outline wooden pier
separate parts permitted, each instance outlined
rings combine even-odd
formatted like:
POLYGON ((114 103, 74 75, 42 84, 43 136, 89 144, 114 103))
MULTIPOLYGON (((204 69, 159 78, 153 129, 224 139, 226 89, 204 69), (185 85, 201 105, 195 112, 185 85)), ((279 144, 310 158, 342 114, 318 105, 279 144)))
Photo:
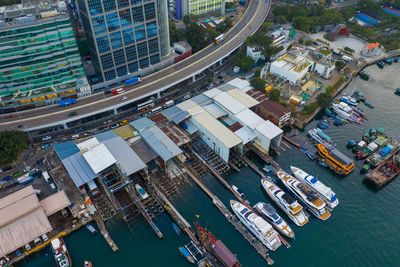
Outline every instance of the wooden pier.
POLYGON ((100 230, 101 234, 102 234, 109 245, 114 252, 118 251, 118 248, 114 241, 112 239, 108 232, 102 219, 98 216, 97 217, 96 215, 95 220, 100 230))

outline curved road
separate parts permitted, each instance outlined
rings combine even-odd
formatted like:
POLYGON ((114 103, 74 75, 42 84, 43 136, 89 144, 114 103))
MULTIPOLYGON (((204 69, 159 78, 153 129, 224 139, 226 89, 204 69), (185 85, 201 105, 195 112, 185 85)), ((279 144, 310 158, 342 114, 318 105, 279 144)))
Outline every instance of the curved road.
POLYGON ((1 120, 0 129, 18 129, 18 125, 23 125, 21 130, 27 131, 55 125, 60 125, 64 122, 76 120, 81 116, 85 117, 108 110, 112 110, 116 106, 121 105, 120 99, 122 95, 128 96, 129 101, 122 103, 125 105, 142 96, 155 94, 162 89, 166 89, 189 77, 202 71, 228 55, 242 44, 246 38, 255 32, 263 22, 268 14, 271 7, 271 0, 267 2, 264 0, 250 0, 249 5, 244 15, 240 20, 226 35, 226 39, 223 44, 217 47, 213 44, 208 46, 190 57, 166 68, 143 78, 140 84, 129 87, 125 87, 126 92, 116 96, 105 98, 102 93, 92 95, 84 98, 78 99, 77 103, 72 106, 62 108, 55 105, 45 107, 16 113, 14 118, 1 120), (67 115, 72 111, 76 111, 79 116, 72 118, 67 115))

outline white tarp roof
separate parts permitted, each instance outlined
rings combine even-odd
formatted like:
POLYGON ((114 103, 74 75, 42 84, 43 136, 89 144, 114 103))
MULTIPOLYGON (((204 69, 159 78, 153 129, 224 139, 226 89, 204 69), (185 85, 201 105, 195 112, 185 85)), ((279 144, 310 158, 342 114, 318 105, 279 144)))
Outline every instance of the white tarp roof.
POLYGON ((226 92, 233 97, 248 108, 254 107, 255 106, 259 104, 259 102, 255 99, 249 95, 242 91, 238 89, 232 89, 226 92))
POLYGON ((190 99, 188 100, 187 100, 176 105, 178 107, 183 110, 187 111, 189 109, 194 107, 198 105, 198 103, 194 102, 194 101, 190 99))
POLYGON ((244 145, 253 140, 257 137, 255 133, 253 131, 246 127, 243 127, 238 130, 234 132, 238 137, 242 139, 242 141, 243 145, 244 145))
POLYGON ((234 114, 234 115, 247 108, 246 106, 241 103, 233 97, 225 92, 223 92, 214 97, 215 102, 216 102, 222 106, 231 113, 234 114))
POLYGON ((258 125, 262 124, 264 121, 264 119, 263 119, 255 113, 249 109, 244 109, 244 110, 237 114, 236 113, 236 118, 240 120, 241 123, 247 126, 252 130, 254 131, 258 125))
POLYGON ((96 139, 98 138, 91 138, 87 140, 78 144, 77 145, 81 152, 82 151, 86 151, 95 146, 99 145, 101 143, 96 139))
POLYGON ((221 93, 222 93, 222 91, 216 88, 213 88, 203 93, 203 95, 204 95, 210 98, 213 98, 221 93))
POLYGON ((97 174, 103 170, 116 163, 117 162, 113 155, 111 153, 104 144, 100 144, 94 147, 93 147, 89 150, 87 152, 83 153, 83 157, 84 157, 95 174, 97 174))
POLYGON ((232 80, 227 83, 229 84, 239 89, 240 90, 244 90, 242 89, 246 88, 250 86, 250 84, 247 80, 243 80, 239 78, 236 78, 232 80))
POLYGON ((217 105, 213 103, 205 106, 203 108, 215 118, 217 118, 217 119, 228 114, 227 112, 217 105))
POLYGON ((282 134, 283 133, 282 129, 281 129, 271 122, 270 121, 266 121, 256 127, 256 130, 260 132, 261 134, 265 136, 271 140, 276 137, 282 134))

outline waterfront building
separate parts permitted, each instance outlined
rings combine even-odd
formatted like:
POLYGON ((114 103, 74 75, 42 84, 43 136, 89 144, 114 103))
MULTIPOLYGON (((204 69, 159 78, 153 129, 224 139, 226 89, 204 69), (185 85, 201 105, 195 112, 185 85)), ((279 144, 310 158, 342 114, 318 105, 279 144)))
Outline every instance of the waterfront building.
MULTIPOLYGON (((95 70, 98 76, 103 82, 102 87, 123 81, 131 77, 142 76, 155 71, 156 68, 164 66, 160 62, 167 64, 165 60, 170 54, 170 47, 169 34, 167 1, 157 0, 143 1, 131 0, 133 1, 125 0, 118 1, 112 0, 77 0, 82 20, 83 28, 87 38, 90 52, 95 70)), ((168 64, 172 64, 175 58, 171 57, 168 64)))
POLYGON ((270 99, 266 99, 266 100, 261 102, 259 106, 257 108, 257 112, 263 119, 268 120, 269 120, 279 127, 281 128, 289 123, 291 115, 291 111, 280 103, 270 99))
POLYGON ((182 20, 184 16, 188 14, 200 15, 213 12, 218 12, 223 15, 225 11, 225 0, 208 0, 204 1, 198 0, 175 0, 175 13, 177 18, 182 20))
POLYGON ((329 79, 332 75, 335 68, 334 64, 328 61, 322 60, 315 64, 315 69, 314 69, 317 74, 326 79, 329 79))
POLYGON ((22 2, 22 4, 0 8, 0 98, 2 112, 12 112, 18 109, 26 109, 55 103, 64 98, 73 98, 85 96, 91 93, 82 64, 70 19, 64 2, 22 2))

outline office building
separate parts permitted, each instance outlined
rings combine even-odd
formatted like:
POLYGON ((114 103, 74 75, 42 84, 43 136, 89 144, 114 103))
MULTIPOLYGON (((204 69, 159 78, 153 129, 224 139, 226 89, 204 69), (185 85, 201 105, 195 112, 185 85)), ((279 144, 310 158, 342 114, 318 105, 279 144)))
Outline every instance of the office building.
POLYGON ((188 14, 201 15, 207 13, 215 12, 219 12, 223 15, 225 11, 225 0, 208 0, 204 1, 200 0, 175 0, 175 12, 178 19, 183 19, 184 16, 188 14))

